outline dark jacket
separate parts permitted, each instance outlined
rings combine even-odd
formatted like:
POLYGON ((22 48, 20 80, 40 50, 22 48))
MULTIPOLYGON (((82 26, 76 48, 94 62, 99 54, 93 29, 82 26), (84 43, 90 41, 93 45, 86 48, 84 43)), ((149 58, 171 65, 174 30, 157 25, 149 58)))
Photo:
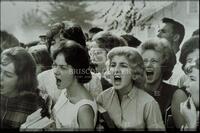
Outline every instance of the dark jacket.
POLYGON ((1 128, 20 128, 21 124, 23 124, 26 120, 27 116, 31 114, 38 109, 41 108, 44 102, 42 98, 38 95, 33 93, 27 92, 18 96, 10 98, 3 96, 1 96, 1 117, 0 115, 1 121, 1 128))

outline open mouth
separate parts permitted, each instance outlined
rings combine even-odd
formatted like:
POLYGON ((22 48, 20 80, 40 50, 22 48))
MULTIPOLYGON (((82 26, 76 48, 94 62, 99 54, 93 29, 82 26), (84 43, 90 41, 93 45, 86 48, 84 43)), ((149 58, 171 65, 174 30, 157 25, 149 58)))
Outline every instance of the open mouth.
POLYGON ((147 79, 147 80, 151 80, 153 78, 154 72, 152 71, 146 71, 147 79))
POLYGON ((60 80, 57 76, 56 79, 56 83, 59 88, 61 85, 61 78, 60 80))
POLYGON ((120 84, 122 79, 121 78, 119 75, 115 75, 114 78, 114 83, 118 85, 119 84, 120 84))

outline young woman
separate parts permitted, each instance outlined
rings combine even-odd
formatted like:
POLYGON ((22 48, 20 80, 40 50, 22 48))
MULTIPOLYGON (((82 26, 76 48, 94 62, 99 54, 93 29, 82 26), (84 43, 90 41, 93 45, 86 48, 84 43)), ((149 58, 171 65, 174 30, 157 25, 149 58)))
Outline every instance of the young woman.
MULTIPOLYGON (((199 70, 197 71, 194 66, 195 66, 197 60, 198 62, 199 58, 199 36, 195 36, 193 37, 192 37, 185 42, 182 47, 181 50, 180 58, 179 59, 182 64, 182 68, 188 78, 184 81, 186 83, 184 83, 187 88, 190 86, 190 82, 192 83, 194 82, 193 80, 197 80, 198 78, 198 76, 196 75, 195 77, 195 73, 198 74, 199 76, 199 70)), ((172 104, 172 114, 177 128, 180 129, 184 124, 185 126, 186 122, 184 118, 181 114, 180 109, 180 103, 186 101, 188 98, 187 91, 186 91, 183 89, 178 89, 173 97, 172 104)), ((195 99, 199 99, 198 90, 196 87, 196 92, 192 94, 193 100, 196 101, 195 99), (197 98, 194 98, 195 97, 197 98)), ((192 89, 191 89, 189 90, 194 90, 192 89)), ((197 106, 196 106, 197 108, 199 107, 197 106)), ((190 97, 189 99, 191 99, 190 97)), ((195 122, 194 120, 193 122, 195 122)), ((192 128, 191 126, 190 128, 192 128)), ((195 81, 196 82, 198 81, 195 81)))
POLYGON ((109 70, 110 70, 113 87, 106 90, 101 93, 98 98, 98 103, 105 108, 117 127, 121 129, 148 130, 165 130, 161 114, 158 103, 154 100, 155 99, 143 90, 145 81, 144 64, 142 58, 137 51, 133 48, 124 46, 126 47, 118 47, 114 48, 108 53, 109 65, 109 70))
POLYGON ((1 82, 0 86, 1 90, 0 89, 1 99, 1 128, 18 128, 25 122, 28 115, 29 115, 41 107, 43 102, 42 100, 36 92, 37 85, 36 70, 36 66, 34 61, 30 54, 23 48, 19 47, 15 47, 4 50, 1 55, 1 82))
POLYGON ((89 51, 92 64, 94 63, 96 72, 100 75, 101 82, 103 89, 104 90, 112 86, 112 85, 109 81, 109 77, 106 72, 107 72, 107 68, 106 64, 107 58, 107 54, 112 48, 122 46, 128 46, 128 45, 125 40, 121 37, 119 37, 109 32, 105 31, 101 31, 93 36, 92 41, 90 45, 90 51, 89 51))
POLYGON ((89 82, 91 79, 91 74, 89 70, 89 56, 84 48, 77 43, 71 40, 71 43, 65 44, 55 51, 54 56, 53 55, 54 61, 53 68, 56 80, 57 87, 62 91, 57 101, 52 110, 53 114, 53 118, 55 119, 56 123, 56 127, 62 129, 71 130, 94 129, 96 122, 97 112, 97 108, 96 103, 94 99, 90 94, 88 90, 82 84, 89 82))
POLYGON ((141 45, 141 54, 144 61, 146 76, 146 78, 145 91, 155 98, 155 99, 159 104, 163 119, 165 123, 167 128, 169 127, 167 124, 166 113, 169 108, 171 105, 172 98, 174 94, 174 92, 179 88, 176 86, 174 86, 166 83, 162 80, 168 80, 172 74, 172 72, 173 68, 176 63, 176 59, 175 55, 166 39, 162 39, 158 38, 159 39, 152 39, 145 42, 141 45))

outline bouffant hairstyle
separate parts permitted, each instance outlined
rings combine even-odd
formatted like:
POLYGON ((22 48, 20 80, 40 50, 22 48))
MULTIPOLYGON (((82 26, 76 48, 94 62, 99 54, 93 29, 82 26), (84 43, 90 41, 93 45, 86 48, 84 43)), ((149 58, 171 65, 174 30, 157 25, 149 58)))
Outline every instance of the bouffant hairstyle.
POLYGON ((109 52, 107 56, 109 61, 109 67, 114 56, 124 56, 128 61, 130 65, 131 69, 132 75, 135 75, 136 78, 133 81, 136 87, 137 86, 139 88, 143 89, 144 87, 144 83, 146 82, 145 79, 145 73, 144 73, 145 71, 144 64, 143 60, 141 56, 136 49, 131 47, 126 46, 122 47, 118 47, 114 48, 109 52))
POLYGON ((181 49, 181 53, 180 54, 179 60, 182 64, 182 68, 184 71, 184 68, 186 64, 186 59, 188 55, 189 54, 196 50, 197 49, 199 49, 199 36, 194 36, 190 38, 183 44, 183 45, 181 49))
POLYGON ((58 54, 62 53, 64 55, 66 63, 72 66, 74 74, 78 82, 82 84, 87 83, 91 80, 92 76, 91 77, 91 73, 89 69, 89 57, 88 53, 84 47, 79 44, 75 42, 70 40, 71 41, 66 41, 61 44, 60 46, 55 52, 53 56, 54 61, 55 60, 58 54))
POLYGON ((107 31, 102 31, 98 33, 93 36, 92 41, 96 42, 98 45, 98 47, 104 49, 108 52, 115 47, 124 46, 128 46, 127 42, 121 37, 119 37, 107 31))
POLYGON ((12 63, 14 64, 15 72, 18 77, 18 82, 17 80, 16 88, 18 91, 19 92, 25 91, 34 92, 37 87, 38 83, 37 81, 36 70, 36 65, 33 58, 32 57, 24 48, 20 47, 15 47, 7 49, 6 50, 2 52, 1 57, 1 65, 9 65, 7 64, 12 63))
POLYGON ((166 39, 162 38, 163 39, 159 38, 155 38, 157 39, 152 39, 147 41, 143 43, 142 42, 141 49, 141 54, 142 54, 147 50, 153 50, 160 53, 161 55, 161 59, 162 61, 161 66, 161 70, 163 75, 162 79, 164 80, 168 80, 171 76, 173 72, 172 71, 176 63, 176 58, 175 54, 170 46, 169 42, 166 39))

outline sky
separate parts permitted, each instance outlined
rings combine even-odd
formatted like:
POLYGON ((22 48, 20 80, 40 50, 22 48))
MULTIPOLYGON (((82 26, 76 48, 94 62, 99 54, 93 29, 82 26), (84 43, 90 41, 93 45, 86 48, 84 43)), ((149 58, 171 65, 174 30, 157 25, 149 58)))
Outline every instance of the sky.
POLYGON ((32 2, 18 1, 11 2, 7 1, 1 1, 1 30, 5 30, 14 35, 19 39, 19 41, 26 43, 32 41, 36 40, 38 39, 38 35, 46 31, 31 31, 28 33, 24 33, 21 28, 21 20, 24 13, 27 12, 32 11, 30 10, 38 8, 44 10, 48 10, 49 6, 48 6, 47 2, 43 1, 44 2, 36 2, 30 1, 32 2))

